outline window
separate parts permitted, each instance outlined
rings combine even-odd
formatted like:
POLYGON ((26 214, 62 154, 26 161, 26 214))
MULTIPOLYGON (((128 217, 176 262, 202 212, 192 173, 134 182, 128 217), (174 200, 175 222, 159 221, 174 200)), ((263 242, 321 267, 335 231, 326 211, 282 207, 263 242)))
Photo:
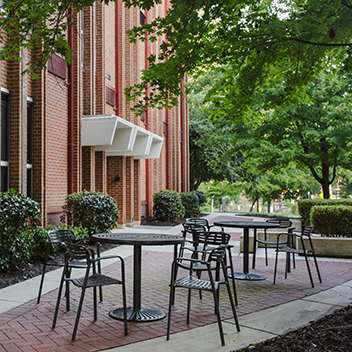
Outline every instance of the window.
POLYGON ((9 95, 1 92, 1 127, 0 125, 1 133, 1 192, 6 192, 9 188, 9 173, 10 139, 10 132, 9 127, 10 129, 9 105, 9 95))
POLYGON ((31 198, 33 198, 33 102, 29 100, 28 102, 27 100, 27 196, 31 198))

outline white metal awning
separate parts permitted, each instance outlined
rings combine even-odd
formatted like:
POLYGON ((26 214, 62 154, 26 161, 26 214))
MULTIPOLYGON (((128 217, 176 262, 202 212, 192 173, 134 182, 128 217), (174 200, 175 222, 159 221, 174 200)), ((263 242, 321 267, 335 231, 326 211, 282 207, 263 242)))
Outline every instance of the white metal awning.
POLYGON ((125 120, 115 115, 101 114, 103 115, 84 115, 82 119, 82 146, 95 146, 97 151, 106 151, 107 156, 114 156, 119 155, 132 156, 136 159, 142 159, 159 158, 163 142, 163 138, 125 120))

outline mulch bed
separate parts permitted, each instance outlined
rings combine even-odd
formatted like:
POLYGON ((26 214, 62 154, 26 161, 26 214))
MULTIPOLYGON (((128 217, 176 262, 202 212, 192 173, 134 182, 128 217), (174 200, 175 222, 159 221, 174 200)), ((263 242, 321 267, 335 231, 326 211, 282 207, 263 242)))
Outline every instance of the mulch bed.
POLYGON ((348 352, 352 351, 352 307, 348 306, 337 310, 335 312, 309 324, 309 325, 283 335, 265 341, 256 345, 252 345, 237 351, 268 352, 280 352, 284 351, 291 352, 310 352, 331 351, 348 352))

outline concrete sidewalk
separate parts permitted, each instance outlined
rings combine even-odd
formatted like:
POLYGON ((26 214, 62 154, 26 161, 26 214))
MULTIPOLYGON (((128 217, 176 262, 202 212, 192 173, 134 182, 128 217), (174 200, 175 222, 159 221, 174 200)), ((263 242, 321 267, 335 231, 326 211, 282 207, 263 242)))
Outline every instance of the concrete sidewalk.
MULTIPOLYGON (((101 348, 97 345, 95 351, 138 352, 191 351, 232 351, 279 335, 307 324, 311 321, 319 318, 351 303, 352 297, 352 280, 347 281, 345 282, 312 295, 307 294, 303 297, 244 315, 240 314, 239 320, 241 327, 241 332, 237 332, 233 319, 227 319, 223 321, 226 343, 225 347, 221 346, 217 324, 213 323, 172 334, 169 341, 166 341, 165 336, 156 337, 118 347, 106 349, 102 344, 101 348)), ((34 305, 32 301, 37 297, 40 276, 0 290, 0 313, 11 313, 12 309, 24 307, 28 304, 34 305)), ((171 227, 157 227, 140 226, 114 231, 119 232, 139 232, 137 231, 169 234, 179 234, 182 228, 181 226, 171 227)), ((47 273, 46 276, 43 295, 56 289, 59 280, 61 269, 47 273)), ((52 350, 48 345, 36 348, 32 345, 32 349, 21 348, 13 338, 13 343, 18 349, 11 349, 3 346, 4 351, 56 351, 61 350, 56 346, 52 350)), ((174 250, 172 246, 144 246, 143 251, 146 255, 150 252, 170 253, 174 250)), ((120 246, 105 253, 117 253, 125 258, 131 257, 132 251, 132 246, 120 246)), ((239 300, 238 311, 246 312, 245 305, 250 305, 244 298, 239 300)), ((215 218, 219 221, 219 216, 232 217, 229 213, 223 214, 216 213, 206 216, 210 221, 215 218)), ((318 258, 318 262, 328 266, 330 262, 335 265, 337 259, 318 258)), ((300 278, 307 286, 306 292, 315 292, 310 287, 308 276, 300 278)), ((232 242, 236 255, 240 256, 239 249, 240 245, 238 240, 232 242)), ((138 329, 150 328, 152 323, 138 323, 138 329)), ((78 351, 82 350, 78 345, 72 344, 69 350, 78 351)), ((352 267, 352 260, 340 260, 346 269, 346 262, 352 267)), ((289 281, 282 280, 282 295, 289 281)), ((239 289, 247 290, 246 283, 239 282, 239 289)), ((330 277, 323 277, 323 281, 333 280, 333 271, 330 277)), ((266 289, 278 287, 266 282, 266 289)), ((263 290, 265 285, 261 284, 253 289, 263 290)), ((263 257, 263 250, 259 250, 257 254, 258 258, 263 257)), ((257 267, 270 273, 271 268, 266 267, 262 268, 257 267)), ((261 306, 263 302, 252 302, 261 306)), ((0 314, 0 327, 3 320, 0 314)), ((136 332, 131 330, 130 337, 136 332)), ((80 330, 79 326, 77 338, 79 338, 80 330)), ((273 280, 269 276, 266 281, 273 280)), ((319 283, 314 277, 317 287, 319 283)), ((197 311, 193 311, 193 315, 197 315, 197 311)), ((0 351, 2 342, 0 338, 0 351)), ((104 265, 111 265, 111 262, 104 265)), ((275 255, 272 250, 271 255, 275 255)), ((344 277, 348 277, 349 272, 344 277)), ((148 276, 147 272, 143 275, 148 276)))

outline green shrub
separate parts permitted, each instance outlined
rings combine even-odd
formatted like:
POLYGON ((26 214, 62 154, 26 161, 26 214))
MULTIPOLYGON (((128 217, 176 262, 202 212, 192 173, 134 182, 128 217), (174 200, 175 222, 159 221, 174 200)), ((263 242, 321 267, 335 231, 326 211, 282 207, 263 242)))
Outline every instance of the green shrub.
POLYGON ((41 220, 41 215, 38 203, 22 194, 17 193, 13 190, 0 193, 0 269, 19 269, 30 260, 32 252, 33 238, 28 230, 32 229, 39 225, 41 220))
POLYGON ((182 218, 184 215, 184 206, 182 205, 181 196, 175 191, 165 190, 154 193, 153 197, 154 203, 153 210, 153 214, 158 220, 163 221, 173 221, 182 218))
POLYGON ((192 191, 197 194, 199 201, 199 206, 201 206, 205 204, 207 200, 207 197, 205 193, 201 191, 197 191, 199 190, 195 191, 192 191))
POLYGON ((196 193, 194 192, 182 192, 184 193, 180 193, 182 204, 184 206, 185 212, 185 217, 191 217, 198 216, 200 212, 199 207, 199 199, 196 193))
POLYGON ((341 205, 323 206, 317 206, 312 207, 311 214, 311 222, 314 227, 314 232, 322 235, 328 237, 352 237, 352 206, 341 205))
MULTIPOLYGON (((49 226, 45 228, 39 226, 34 229, 28 230, 29 234, 33 237, 34 242, 33 242, 31 259, 32 261, 39 260, 44 261, 47 247, 46 242, 47 244, 48 238, 47 231, 52 230, 65 228, 70 229, 74 232, 76 239, 81 239, 80 243, 84 242, 89 237, 85 228, 80 227, 68 226, 65 224, 60 224, 60 226, 49 226)), ((51 256, 57 253, 58 249, 63 248, 60 246, 51 246, 51 252, 48 254, 51 256)))
POLYGON ((316 198, 314 199, 302 199, 298 201, 298 208, 299 214, 301 218, 302 223, 302 227, 308 226, 311 225, 310 221, 311 211, 312 207, 319 205, 327 205, 331 206, 336 205, 351 205, 352 207, 352 199, 326 199, 316 198))
POLYGON ((63 214, 61 221, 76 227, 82 227, 86 229, 89 237, 94 234, 108 232, 117 225, 118 214, 118 208, 115 199, 105 194, 99 192, 83 191, 84 192, 75 193, 66 196, 63 208, 63 214))

